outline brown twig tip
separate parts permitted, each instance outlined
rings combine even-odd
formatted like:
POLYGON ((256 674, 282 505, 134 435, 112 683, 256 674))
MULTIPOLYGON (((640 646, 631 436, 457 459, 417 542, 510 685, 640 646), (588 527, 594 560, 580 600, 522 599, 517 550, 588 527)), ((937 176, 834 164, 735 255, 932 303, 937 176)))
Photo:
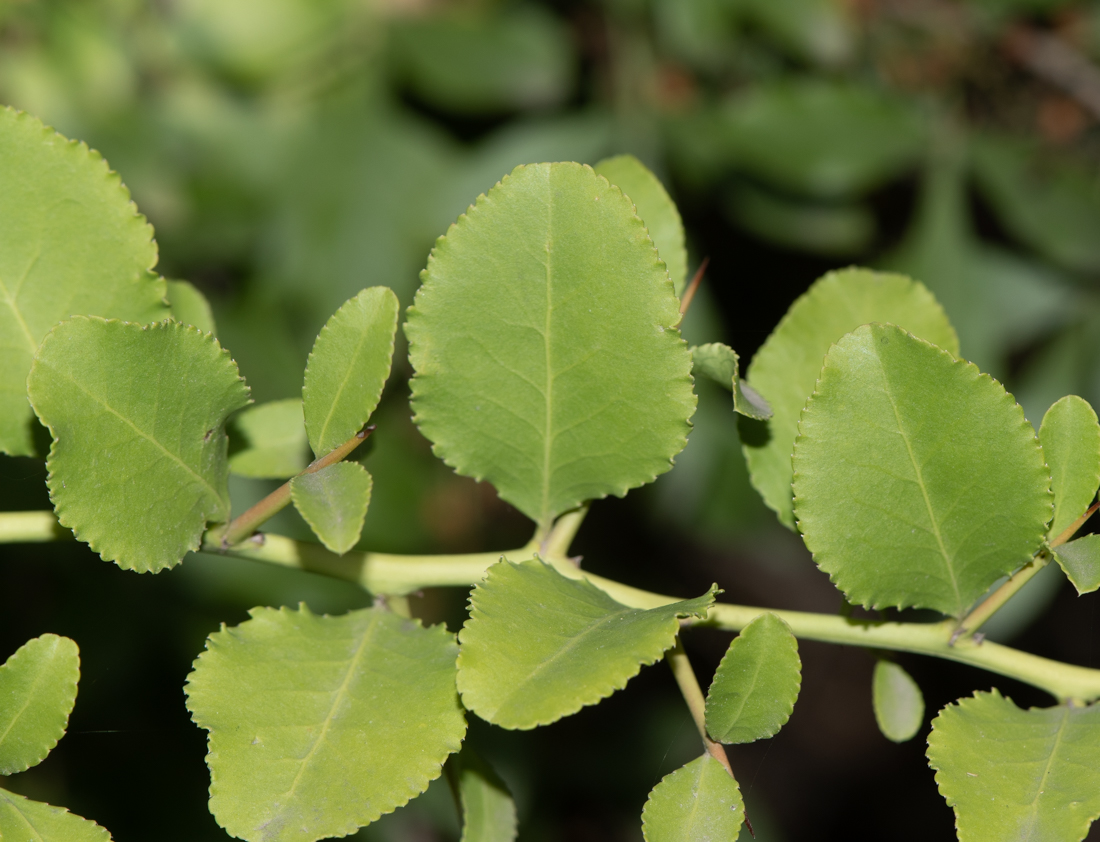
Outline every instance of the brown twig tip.
POLYGON ((359 431, 356 435, 357 438, 361 440, 366 439, 370 435, 377 429, 376 425, 372 424, 359 431))
POLYGON ((755 833, 752 825, 746 813, 744 817, 744 823, 749 832, 751 837, 755 840, 755 833))
POLYGON ((680 312, 681 316, 685 315, 694 297, 709 263, 709 256, 703 258, 696 272, 683 295, 680 306, 680 312))

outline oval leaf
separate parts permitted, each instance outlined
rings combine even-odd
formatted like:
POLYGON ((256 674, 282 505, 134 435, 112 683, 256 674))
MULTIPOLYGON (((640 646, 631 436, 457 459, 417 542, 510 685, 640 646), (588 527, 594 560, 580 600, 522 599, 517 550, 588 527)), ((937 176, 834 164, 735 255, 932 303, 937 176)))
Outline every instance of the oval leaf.
POLYGON ((891 661, 879 659, 874 670, 872 692, 875 717, 881 732, 890 740, 899 743, 907 741, 915 736, 923 722, 924 710, 924 700, 918 685, 901 666, 891 661))
POLYGON ((924 286, 902 276, 849 268, 824 276, 794 303, 750 363, 747 380, 751 386, 766 398, 774 414, 767 424, 742 423, 742 441, 753 485, 786 526, 794 528, 791 457, 800 414, 813 389, 830 346, 861 325, 872 322, 891 322, 957 355, 958 340, 940 305, 924 286))
POLYGON ((372 476, 358 463, 340 462, 314 472, 294 477, 290 482, 291 497, 296 508, 325 546, 333 552, 342 555, 355 546, 360 538, 371 496, 372 476))
POLYGON ((1079 594, 1090 593, 1100 588, 1100 535, 1087 535, 1056 548, 1053 552, 1055 558, 1077 590, 1079 594))
POLYGON ((34 417, 26 400, 26 380, 37 347, 54 324, 74 314, 91 314, 147 322, 170 315, 165 304, 165 283, 150 271, 158 259, 152 229, 130 200, 129 193, 99 154, 54 132, 35 118, 9 108, 0 108, 0 230, 5 233, 0 243, 0 451, 15 455, 33 455, 31 433, 34 417))
POLYGON ((318 457, 325 455, 360 431, 376 408, 391 367, 400 302, 388 287, 372 287, 364 290, 341 306, 321 330, 308 359, 303 388, 304 417, 311 447, 318 457))
POLYGON ((642 814, 643 832, 646 842, 726 842, 737 839, 744 819, 744 806, 738 785, 721 764, 709 754, 704 754, 662 779, 649 795, 642 814))
POLYGON ((797 642, 786 623, 773 614, 765 613, 749 623, 731 643, 716 672, 708 692, 705 712, 707 733, 716 741, 729 744, 750 742, 774 736, 789 719, 800 690, 801 678, 797 642))
POLYGON ((507 787, 491 767, 468 746, 464 746, 461 752, 448 762, 448 775, 457 796, 461 813, 462 831, 460 842, 513 842, 517 834, 517 817, 515 804, 507 787))
POLYGON ((232 425, 245 441, 245 448, 231 455, 229 459, 230 473, 253 478, 284 479, 295 476, 308 465, 308 445, 301 399, 293 398, 248 407, 233 417, 232 425))
POLYGON ((167 297, 171 310, 171 317, 184 324, 188 324, 197 328, 204 333, 215 333, 215 323, 211 307, 204 295, 191 283, 184 281, 167 281, 167 297))
POLYGON ((544 527, 557 515, 590 499, 623 494, 667 471, 685 443, 695 405, 689 353, 675 326, 681 319, 670 279, 629 199, 586 166, 568 163, 521 166, 478 200, 435 245, 406 325, 415 375, 411 384, 416 423, 434 446, 434 452, 460 473, 493 482, 502 497, 544 527))
POLYGON ((187 704, 197 725, 209 731, 210 808, 219 824, 231 834, 251 842, 304 842, 349 834, 416 797, 439 775, 446 756, 459 749, 466 727, 454 686, 456 648, 453 637, 441 625, 427 629, 382 609, 367 609, 336 617, 314 615, 303 605, 299 610, 256 608, 247 622, 211 635, 186 684, 187 704))
POLYGON ((1077 842, 1086 836, 1090 823, 1100 815, 1100 705, 1081 708, 1067 706, 1023 711, 996 691, 980 692, 943 709, 933 722, 927 755, 941 793, 955 812, 959 842, 1022 842, 1041 839, 1077 842))
POLYGON ((545 563, 537 559, 517 564, 506 560, 492 566, 471 594, 469 617, 460 633, 458 687, 466 707, 485 720, 508 729, 529 729, 558 720, 623 688, 642 666, 656 662, 675 641, 681 616, 704 617, 714 600, 715 588, 704 596, 648 610, 627 608, 587 581, 567 578, 545 563))
POLYGON ((17 650, 0 669, 0 775, 9 775, 21 772, 41 762, 63 736, 76 699, 80 665, 78 647, 71 639, 47 633, 29 641, 17 650))
POLYGON ((1044 456, 1051 472, 1054 497, 1054 515, 1048 533, 1051 538, 1056 538, 1089 508, 1100 485, 1100 425, 1095 412, 1087 401, 1073 394, 1062 398, 1053 404, 1044 415, 1039 434, 1044 456))
POLYGON ((224 424, 228 415, 248 403, 248 391, 233 361, 212 336, 172 321, 146 326, 79 316, 58 326, 43 340, 28 380, 28 391, 35 410, 54 438, 48 461, 50 494, 60 522, 107 560, 140 572, 157 571, 176 565, 188 551, 197 549, 208 521, 223 522, 229 515, 227 445, 224 424))
POLYGON ((31 800, 0 788, 0 839, 18 842, 25 839, 37 842, 110 842, 111 835, 96 823, 71 813, 63 808, 31 800))
POLYGON ((853 603, 873 607, 928 607, 959 617, 1001 576, 1019 569, 1039 549, 1052 508, 1049 476, 1034 432, 1019 406, 1000 384, 974 367, 892 325, 867 325, 846 336, 829 352, 815 393, 803 411, 793 457, 795 510, 804 539, 818 564, 853 603))

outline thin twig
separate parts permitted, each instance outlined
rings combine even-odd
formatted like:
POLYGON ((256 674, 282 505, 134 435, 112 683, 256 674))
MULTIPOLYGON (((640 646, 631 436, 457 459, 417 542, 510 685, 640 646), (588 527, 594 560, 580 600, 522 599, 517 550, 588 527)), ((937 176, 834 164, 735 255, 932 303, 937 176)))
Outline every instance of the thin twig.
POLYGON ((1100 502, 1094 504, 1080 517, 1072 523, 1061 533, 1054 539, 1050 543, 1050 547, 1055 548, 1064 544, 1070 540, 1092 515, 1100 509, 1100 502))
POLYGON ((709 263, 709 257, 704 257, 700 265, 684 293, 680 306, 680 312, 681 316, 686 314, 691 303, 701 282, 702 278, 709 263))

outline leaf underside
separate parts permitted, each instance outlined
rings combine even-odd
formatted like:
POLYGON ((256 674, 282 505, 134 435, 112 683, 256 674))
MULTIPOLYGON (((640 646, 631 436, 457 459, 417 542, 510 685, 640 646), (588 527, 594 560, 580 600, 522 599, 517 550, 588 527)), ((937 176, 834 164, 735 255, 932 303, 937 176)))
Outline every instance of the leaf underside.
POLYGON ((233 417, 232 425, 246 442, 246 447, 229 456, 230 473, 252 478, 286 479, 296 475, 308 465, 308 445, 301 399, 293 398, 250 406, 233 417))
POLYGON ((663 778, 651 792, 642 813, 643 832, 646 842, 727 842, 737 839, 744 819, 744 806, 738 785, 721 764, 707 753, 663 778))
POLYGON ((732 392, 734 411, 749 418, 762 421, 769 419, 773 413, 767 401, 739 377, 739 361, 737 353, 730 347, 721 343, 708 343, 690 348, 693 360, 693 375, 698 376, 702 374, 732 392))
POLYGON ((1050 538, 1054 539, 1084 513, 1092 502, 1100 485, 1100 424, 1092 407, 1082 398, 1072 395, 1062 398, 1053 404, 1044 416, 1039 433, 1044 455, 1051 472, 1055 512, 1049 531, 1050 538))
POLYGON ((508 729, 530 729, 563 718, 620 690, 643 666, 656 662, 674 643, 679 627, 678 616, 704 616, 714 600, 714 589, 701 597, 647 610, 627 608, 587 581, 567 578, 537 558, 517 564, 506 560, 490 567, 485 579, 472 590, 470 616, 459 635, 460 647, 458 685, 465 706, 487 721, 508 729))
POLYGON ((1060 546, 1053 551, 1054 557, 1080 594, 1093 592, 1100 588, 1100 535, 1090 534, 1060 546))
POLYGON ((0 788, 0 839, 16 841, 29 840, 36 842, 110 842, 110 834, 103 828, 91 821, 70 813, 66 809, 31 800, 0 788))
POLYGON ((372 491, 372 477, 359 463, 339 462, 315 472, 294 477, 290 482, 291 497, 296 508, 325 546, 333 552, 342 555, 356 545, 361 534, 372 491))
POLYGON ((1000 384, 974 367, 892 325, 867 325, 846 336, 829 353, 815 392, 802 414, 793 458, 795 505, 800 530, 817 563, 853 603, 873 607, 927 607, 958 617, 1001 576, 1019 569, 1039 549, 1052 509, 1049 474, 1034 432, 1019 406, 1000 384))
POLYGON ((517 834, 517 817, 515 804, 507 787, 491 767, 468 746, 464 746, 461 752, 448 762, 455 765, 451 774, 457 777, 458 800, 461 808, 462 830, 461 842, 513 842, 517 834))
POLYGON ((80 665, 78 647, 70 638, 47 634, 29 641, 17 650, 0 668, 0 775, 9 775, 21 772, 41 762, 63 736, 76 699, 80 665))
POLYGON ((872 699, 876 721, 883 735, 894 742, 905 742, 915 736, 923 723, 924 709, 924 700, 918 685, 901 666, 892 661, 881 659, 876 663, 872 685, 872 699))

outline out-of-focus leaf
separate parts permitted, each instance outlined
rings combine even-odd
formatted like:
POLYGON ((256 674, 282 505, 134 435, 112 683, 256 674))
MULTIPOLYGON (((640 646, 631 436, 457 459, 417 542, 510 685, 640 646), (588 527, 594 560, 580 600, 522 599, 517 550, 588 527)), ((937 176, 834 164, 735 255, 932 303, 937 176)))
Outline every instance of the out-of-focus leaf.
POLYGON ((342 555, 355 546, 360 537, 371 497, 372 477, 361 465, 351 462, 339 462, 312 473, 297 476, 290 481, 291 497, 296 508, 325 546, 332 552, 342 555))
POLYGON ((859 328, 830 349, 814 393, 801 415, 793 456, 795 512, 800 531, 815 560, 852 602, 872 607, 928 607, 960 618, 1000 575, 1014 573, 1040 548, 1052 510, 1051 479, 1034 432, 1018 405, 999 383, 969 364, 895 326, 873 324, 859 328))
POLYGON ((1092 821, 1100 815, 1100 704, 1082 708, 1067 705, 1023 711, 995 690, 979 693, 944 708, 934 720, 927 755, 940 791, 955 812, 959 842, 1013 842, 1027 840, 1083 840, 1092 821))
POLYGON ((459 754, 452 757, 448 762, 447 771, 453 787, 457 788, 457 799, 461 810, 462 830, 461 842, 513 842, 517 833, 517 817, 515 804, 507 787, 491 767, 466 744, 459 754))
POLYGON ((874 215, 862 204, 829 204, 805 201, 793 201, 772 192, 741 183, 727 191, 725 206, 734 222, 764 240, 792 249, 831 256, 856 255, 867 248, 875 234, 874 215))
POLYGON ((167 281, 167 296, 170 306, 172 318, 185 324, 191 325, 206 333, 216 333, 216 327, 212 311, 209 303, 200 291, 193 285, 185 281, 167 281))
POLYGON ((46 634, 24 643, 0 668, 0 775, 9 775, 21 772, 41 762, 63 736, 76 698, 80 664, 78 647, 70 638, 46 634))
POLYGON ((878 659, 873 675, 872 696, 875 717, 881 733, 893 742, 906 742, 915 736, 923 722, 924 710, 923 696, 918 685, 901 666, 891 660, 878 659))
POLYGON ((28 381, 29 397, 39 418, 49 428, 54 441, 48 461, 50 493, 59 521, 106 560, 140 572, 155 572, 178 564, 188 550, 197 550, 208 521, 223 522, 229 516, 226 417, 248 403, 248 390, 231 358, 210 335, 171 320, 147 326, 79 316, 52 329, 39 348, 28 381))
POLYGON ((647 610, 625 607, 589 582, 567 578, 539 559, 517 564, 506 560, 494 565, 472 592, 470 616, 460 633, 458 686, 465 706, 489 722, 510 729, 528 729, 556 721, 621 689, 643 666, 656 662, 675 642, 681 616, 703 617, 714 600, 714 589, 703 596, 647 610))
POLYGON ((732 0, 731 6, 737 16, 757 26, 768 38, 798 58, 824 65, 835 65, 843 63, 851 57, 857 44, 856 33, 849 8, 837 0, 732 0))
POLYGON ((301 398, 292 398, 248 407, 233 418, 232 424, 245 440, 247 446, 229 457, 229 468, 233 474, 254 478, 285 479, 300 473, 308 464, 308 441, 305 428, 301 398))
POLYGON ((709 755, 705 754, 663 778, 651 792, 642 813, 643 833, 646 842, 726 842, 737 839, 744 817, 744 806, 738 784, 718 761, 709 755))
POLYGON ((37 842, 110 842, 111 836, 106 830, 95 823, 70 813, 66 809, 31 800, 0 788, 0 838, 7 840, 33 840, 37 842))
POLYGON ((1088 402, 1075 395, 1068 395, 1053 404, 1044 416, 1039 433, 1045 459, 1051 471, 1054 497, 1054 516, 1049 529, 1049 536, 1054 539, 1087 510, 1095 497, 1100 483, 1100 425, 1095 412, 1088 402))
POLYGON ((1100 589, 1100 535, 1090 534, 1069 542, 1054 550, 1054 557, 1080 594, 1089 593, 1100 589))
POLYGON ((656 0, 652 5, 655 23, 654 32, 664 52, 695 66, 714 71, 728 65, 737 48, 736 24, 731 3, 726 0, 656 0))

